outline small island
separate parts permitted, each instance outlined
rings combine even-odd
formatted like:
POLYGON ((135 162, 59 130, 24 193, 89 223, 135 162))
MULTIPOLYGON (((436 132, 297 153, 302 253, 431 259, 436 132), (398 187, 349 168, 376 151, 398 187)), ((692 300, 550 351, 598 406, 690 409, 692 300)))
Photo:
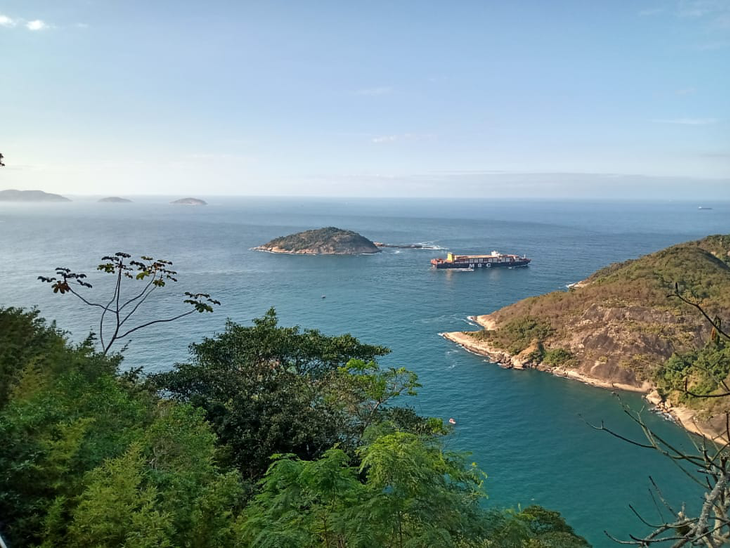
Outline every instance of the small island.
POLYGON ((204 206, 208 203, 203 200, 191 197, 187 197, 170 202, 174 205, 200 206, 204 206))
POLYGON ((132 200, 114 196, 110 197, 106 197, 99 200, 97 201, 100 203, 132 203, 132 200))
POLYGON ((372 241, 353 231, 340 229, 335 227, 327 227, 319 229, 306 231, 273 239, 269 242, 252 249, 259 251, 274 253, 316 255, 350 255, 373 254, 381 251, 372 241))
POLYGON ((0 201, 13 202, 70 202, 71 200, 60 195, 37 190, 29 190, 25 191, 12 189, 0 191, 0 201))

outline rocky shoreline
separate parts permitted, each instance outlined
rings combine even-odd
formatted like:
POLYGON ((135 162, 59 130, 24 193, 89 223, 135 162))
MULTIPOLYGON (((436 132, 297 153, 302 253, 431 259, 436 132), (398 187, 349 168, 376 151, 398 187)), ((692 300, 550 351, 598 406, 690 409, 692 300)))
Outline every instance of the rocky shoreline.
POLYGON ((306 249, 293 251, 276 247, 258 246, 251 248, 251 250, 256 251, 275 254, 300 255, 373 255, 379 251, 352 253, 330 252, 324 252, 317 249, 306 249))
MULTIPOLYGON (((488 342, 476 340, 466 332, 448 332, 440 334, 446 339, 459 345, 469 352, 489 358, 489 360, 503 368, 520 370, 533 369, 564 378, 579 381, 589 385, 605 389, 629 391, 642 394, 656 412, 669 418, 688 431, 719 443, 727 443, 724 426, 700 419, 695 410, 686 407, 674 405, 662 399, 652 382, 644 382, 640 385, 633 385, 600 379, 568 368, 550 366, 543 363, 533 363, 526 358, 525 352, 515 355, 492 346, 488 342)), ((468 317, 487 330, 494 330, 497 326, 493 319, 487 316, 468 317)))

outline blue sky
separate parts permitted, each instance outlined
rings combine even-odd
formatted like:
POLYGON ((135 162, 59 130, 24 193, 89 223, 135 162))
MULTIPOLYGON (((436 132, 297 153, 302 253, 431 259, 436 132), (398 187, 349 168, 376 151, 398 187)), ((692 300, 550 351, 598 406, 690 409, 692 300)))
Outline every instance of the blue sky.
POLYGON ((0 148, 8 167, 0 169, 0 188, 37 188, 61 193, 122 194, 416 196, 647 197, 663 191, 667 197, 730 198, 730 0, 480 1, 215 1, 207 2, 68 0, 0 0, 0 148))

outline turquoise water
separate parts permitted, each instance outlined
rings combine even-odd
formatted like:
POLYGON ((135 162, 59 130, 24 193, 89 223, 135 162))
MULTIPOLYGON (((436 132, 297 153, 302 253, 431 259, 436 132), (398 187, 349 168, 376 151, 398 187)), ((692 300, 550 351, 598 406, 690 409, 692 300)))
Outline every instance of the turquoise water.
MULTIPOLYGON (((180 275, 179 288, 171 288, 155 302, 154 314, 165 315, 177 312, 181 290, 208 291, 224 303, 214 315, 197 315, 136 334, 126 353, 126 364, 158 372, 187 357, 187 345, 222 328, 227 317, 244 324, 275 305, 282 323, 318 328, 330 334, 350 332, 365 341, 389 346, 393 353, 383 361, 416 370, 424 386, 413 405, 423 414, 455 418, 457 425, 450 447, 472 451, 472 457, 488 474, 489 505, 524 505, 536 503, 561 511, 575 528, 597 546, 615 546, 603 534, 604 529, 617 536, 643 532, 643 527, 628 509, 629 502, 652 516, 648 476, 652 474, 672 502, 696 505, 700 493, 667 460, 591 429, 585 421, 605 423, 622 432, 639 436, 610 392, 540 373, 503 370, 443 340, 439 332, 469 329, 468 316, 487 313, 527 296, 563 289, 603 266, 713 233, 730 233, 730 204, 716 204, 712 211, 698 211, 695 203, 570 203, 425 200, 307 200, 211 197, 207 208, 170 207, 168 198, 143 198, 132 204, 101 204, 81 200, 68 204, 0 204, 0 306, 36 306, 80 339, 94 327, 94 316, 68 297, 55 296, 35 279, 58 265, 92 272, 100 256, 120 250, 174 260, 180 275), (286 233, 329 225, 356 230, 374 240, 395 243, 433 242, 445 251, 389 249, 376 256, 340 257, 285 256, 253 252, 249 248, 286 233), (428 259, 445 253, 446 249, 462 253, 499 251, 529 255, 534 261, 527 269, 464 272, 432 271, 428 259)), ((690 444, 685 432, 649 413, 646 421, 676 443, 690 444)), ((624 400, 639 409, 642 399, 627 393, 624 400)))

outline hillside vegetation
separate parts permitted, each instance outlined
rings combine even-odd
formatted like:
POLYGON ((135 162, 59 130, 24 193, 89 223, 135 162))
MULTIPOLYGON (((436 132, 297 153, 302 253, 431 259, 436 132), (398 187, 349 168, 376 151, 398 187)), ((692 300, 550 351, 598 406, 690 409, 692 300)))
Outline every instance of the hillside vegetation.
MULTIPOLYGON (((683 296, 701 305, 710 316, 730 319, 730 235, 714 235, 703 239, 674 246, 641 258, 611 265, 597 272, 567 292, 560 291, 522 300, 480 319, 482 323, 496 328, 471 334, 474 340, 517 356, 528 366, 560 367, 572 369, 597 380, 626 384, 647 390, 657 386, 663 395, 686 404, 691 400, 684 391, 684 379, 688 377, 689 387, 704 394, 713 392, 730 371, 728 351, 721 341, 711 341, 711 327, 696 309, 673 296, 675 284, 683 296), (692 366, 699 361, 710 366, 711 372, 692 366)), ((693 398, 691 405, 709 409, 709 402, 693 398)), ((722 401, 711 405, 728 405, 722 401)))
POLYGON ((328 227, 319 229, 305 231, 273 239, 269 242, 254 249, 278 253, 305 254, 349 254, 347 255, 378 253, 380 249, 372 241, 353 231, 340 229, 335 227, 328 227))

